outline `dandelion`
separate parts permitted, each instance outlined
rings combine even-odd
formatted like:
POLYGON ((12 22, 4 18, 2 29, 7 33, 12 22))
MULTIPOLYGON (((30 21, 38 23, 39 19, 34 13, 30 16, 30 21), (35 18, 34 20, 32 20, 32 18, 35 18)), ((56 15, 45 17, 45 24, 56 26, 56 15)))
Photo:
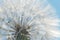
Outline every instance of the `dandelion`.
POLYGON ((48 0, 3 0, 3 5, 0 6, 0 12, 1 10, 0 15, 0 40, 52 40, 56 37, 59 37, 60 33, 59 35, 60 32, 57 31, 56 30, 56 26, 58 26, 58 22, 60 22, 57 17, 56 14, 56 12, 54 8, 52 7, 51 6, 47 1, 48 0), (56 35, 54 32, 56 31, 56 35))

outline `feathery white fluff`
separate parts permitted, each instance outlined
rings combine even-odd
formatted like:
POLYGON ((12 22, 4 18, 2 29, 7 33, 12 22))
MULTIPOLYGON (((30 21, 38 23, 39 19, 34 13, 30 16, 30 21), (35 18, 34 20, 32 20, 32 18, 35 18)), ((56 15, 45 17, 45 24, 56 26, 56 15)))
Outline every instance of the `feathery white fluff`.
MULTIPOLYGON (((17 35, 15 35, 16 31, 16 26, 15 28, 16 24, 20 25, 19 29, 21 26, 21 30, 25 28, 29 33, 29 35, 28 35, 30 39, 31 40, 53 40, 54 39, 55 40, 55 37, 60 37, 60 32, 56 31, 58 29, 56 29, 58 26, 59 25, 58 22, 60 22, 56 16, 56 12, 54 8, 46 1, 48 0, 3 0, 2 4, 3 3, 4 4, 0 6, 0 35, 1 35, 0 39, 3 40, 6 38, 6 39, 7 40, 9 37, 10 39, 11 40, 15 39, 13 40, 15 40, 16 37, 13 37, 17 35), (31 27, 28 29, 26 28, 31 27), (5 38, 3 38, 4 36, 5 38), (13 35, 12 36, 12 34, 13 34, 13 35), (2 37, 2 38, 1 39, 1 37, 2 37)), ((18 33, 18 32, 17 31, 17 33, 18 33)))

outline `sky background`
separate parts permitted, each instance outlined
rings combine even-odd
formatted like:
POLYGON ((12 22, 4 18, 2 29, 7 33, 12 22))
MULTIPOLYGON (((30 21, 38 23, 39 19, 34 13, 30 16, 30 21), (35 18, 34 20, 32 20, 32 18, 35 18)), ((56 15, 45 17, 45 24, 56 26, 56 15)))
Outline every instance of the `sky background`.
POLYGON ((60 18, 60 0, 48 0, 49 3, 56 9, 58 17, 60 18))
MULTIPOLYGON (((59 18, 60 18, 60 0, 48 0, 48 1, 56 10, 56 12, 59 18)), ((55 39, 58 40, 60 40, 60 38, 55 39)))

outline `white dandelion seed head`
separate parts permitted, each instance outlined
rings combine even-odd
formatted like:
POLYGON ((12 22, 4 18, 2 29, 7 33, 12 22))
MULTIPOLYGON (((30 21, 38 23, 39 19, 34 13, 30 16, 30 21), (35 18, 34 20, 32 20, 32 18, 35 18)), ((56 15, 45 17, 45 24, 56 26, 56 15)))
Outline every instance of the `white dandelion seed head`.
MULTIPOLYGON (((2 37, 6 36, 4 37, 7 38, 6 40, 10 40, 8 39, 13 40, 16 40, 14 36, 17 36, 17 32, 18 33, 22 30, 23 32, 26 28, 26 31, 24 32, 28 32, 29 35, 25 35, 31 38, 29 39, 32 40, 52 40, 54 36, 55 37, 59 37, 60 33, 60 32, 56 31, 56 26, 57 28, 59 24, 57 23, 60 22, 57 17, 56 14, 56 10, 46 1, 48 0, 3 0, 3 4, 4 5, 0 6, 0 32, 2 33, 0 33, 2 36, 2 37)), ((4 40, 2 39, 1 38, 1 37, 0 38, 1 40, 4 40)), ((20 34, 23 35, 25 34, 20 34)))

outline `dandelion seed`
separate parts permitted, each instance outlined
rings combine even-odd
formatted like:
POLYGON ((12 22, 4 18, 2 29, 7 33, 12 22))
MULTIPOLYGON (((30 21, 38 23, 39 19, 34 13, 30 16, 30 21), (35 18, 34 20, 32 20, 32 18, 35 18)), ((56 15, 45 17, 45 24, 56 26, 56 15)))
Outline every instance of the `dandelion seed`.
POLYGON ((8 40, 52 40, 53 38, 50 33, 54 33, 53 34, 53 35, 57 36, 54 34, 55 31, 52 31, 56 29, 55 25, 56 26, 57 26, 59 21, 56 15, 55 10, 52 6, 51 8, 51 5, 46 1, 48 0, 4 0, 3 3, 4 5, 0 8, 0 11, 2 11, 0 14, 0 36, 1 34, 0 39, 3 40, 4 40, 3 37, 7 38, 5 39, 8 40), (4 11, 2 10, 1 10, 3 7, 4 11))

